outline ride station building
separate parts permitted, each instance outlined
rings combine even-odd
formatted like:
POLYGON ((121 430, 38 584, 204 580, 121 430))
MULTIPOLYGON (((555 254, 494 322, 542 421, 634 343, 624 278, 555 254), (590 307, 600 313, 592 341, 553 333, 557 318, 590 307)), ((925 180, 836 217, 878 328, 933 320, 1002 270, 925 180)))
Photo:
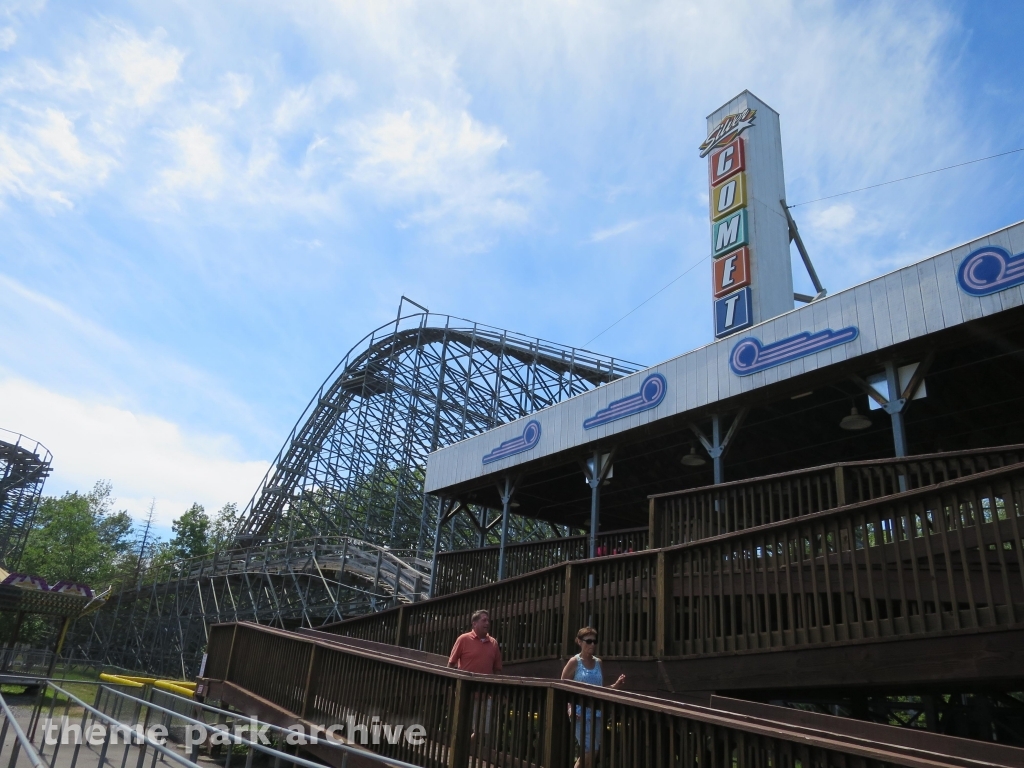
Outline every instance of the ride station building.
MULTIPOLYGON (((709 166, 714 342, 435 452, 428 459, 425 489, 439 499, 435 563, 459 553, 437 553, 442 526, 462 510, 490 508, 504 531, 513 513, 586 531, 586 548, 575 556, 564 546, 554 560, 601 557, 627 565, 641 548, 638 539, 612 535, 642 529, 644 545, 678 561, 637 594, 623 633, 639 644, 604 651, 654 692, 728 691, 766 700, 799 698, 835 702, 857 696, 983 690, 996 698, 1024 689, 1024 587, 1022 579, 1022 500, 1012 466, 1024 456, 1024 223, 1014 224, 829 296, 819 282, 786 203, 778 114, 747 91, 708 116, 708 138, 699 149, 709 166), (794 295, 790 248, 794 243, 815 287, 816 296, 794 295), (823 528, 785 528, 805 513, 823 528), (971 472, 995 485, 958 487, 971 472)), ((503 536, 494 573, 463 558, 462 587, 491 583, 527 570, 512 563, 515 546, 503 536)), ((612 591, 598 594, 593 572, 580 587, 585 619, 610 621, 596 606, 634 578, 620 575, 612 591)), ((435 595, 449 590, 435 572, 435 595)))

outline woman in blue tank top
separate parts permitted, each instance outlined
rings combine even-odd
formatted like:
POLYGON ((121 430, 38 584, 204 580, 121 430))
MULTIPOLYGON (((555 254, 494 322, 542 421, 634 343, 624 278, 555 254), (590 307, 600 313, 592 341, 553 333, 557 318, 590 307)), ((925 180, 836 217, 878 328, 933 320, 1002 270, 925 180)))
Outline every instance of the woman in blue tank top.
MULTIPOLYGON (((600 659, 595 656, 597 632, 593 627, 584 627, 577 632, 576 643, 581 651, 569 660, 562 672, 561 679, 570 680, 600 687, 603 686, 603 673, 600 659)), ((589 707, 584 710, 578 704, 575 708, 576 730, 576 738, 583 751, 583 756, 576 761, 575 768, 590 768, 594 753, 600 749, 603 726, 601 721, 602 713, 600 709, 595 712, 589 707)), ((625 675, 622 675, 609 687, 619 689, 625 681, 625 675)), ((573 715, 571 706, 568 714, 573 715)))

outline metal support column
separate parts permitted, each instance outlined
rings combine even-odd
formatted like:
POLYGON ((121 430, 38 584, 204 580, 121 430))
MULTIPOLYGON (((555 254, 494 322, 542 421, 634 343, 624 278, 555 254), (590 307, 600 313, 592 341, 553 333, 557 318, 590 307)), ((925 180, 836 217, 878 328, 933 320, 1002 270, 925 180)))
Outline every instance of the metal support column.
POLYGON ((597 556, 597 540, 600 524, 600 488, 603 482, 607 477, 612 465, 615 449, 602 456, 600 449, 595 449, 591 464, 583 463, 584 470, 588 483, 591 488, 591 515, 588 552, 591 559, 597 556))
POLYGON ((441 530, 445 520, 445 499, 439 499, 438 504, 438 514, 433 545, 433 558, 431 564, 431 578, 428 593, 428 598, 434 598, 435 582, 437 574, 437 565, 440 542, 441 530))
POLYGON ((827 291, 822 285, 803 242, 795 222, 785 201, 779 200, 787 219, 790 241, 795 242, 799 253, 816 292, 813 297, 798 293, 794 293, 794 299, 806 303, 810 303, 826 296, 827 291))
POLYGON ((498 489, 502 504, 502 515, 498 572, 498 580, 504 580, 506 573, 506 551, 510 510, 510 506, 518 481, 518 477, 514 479, 509 475, 505 475, 504 486, 499 485, 498 489))
POLYGON ((721 419, 719 414, 715 413, 712 417, 712 450, 708 453, 711 453, 713 459, 714 477, 714 484, 720 484, 724 481, 723 452, 721 436, 721 419))
POLYGON ((478 529, 478 547, 482 548, 486 546, 487 527, 487 523, 486 519, 487 515, 487 508, 483 507, 479 510, 478 529))
MULTIPOLYGON (((895 452, 896 458, 908 456, 908 450, 903 411, 908 399, 904 397, 896 397, 882 407, 891 415, 895 452)), ((889 393, 897 395, 901 394, 897 370, 892 360, 885 362, 885 371, 889 393)))
POLYGON ((905 389, 900 389, 899 370, 894 361, 890 360, 885 363, 885 373, 888 397, 884 396, 859 376, 851 376, 851 381, 880 406, 891 418, 893 432, 895 456, 899 458, 907 456, 909 451, 904 415, 909 403, 918 393, 924 383, 924 379, 934 361, 935 355, 932 351, 920 362, 905 389))
POLYGON ((591 511, 589 545, 589 557, 592 558, 596 557, 597 547, 597 540, 599 529, 600 495, 600 482, 599 477, 600 473, 598 469, 600 465, 600 453, 595 450, 594 459, 594 470, 590 480, 591 490, 591 511))
POLYGON ((710 440, 695 423, 690 423, 690 428, 713 460, 714 474, 714 484, 720 484, 724 482, 724 455, 750 409, 742 407, 735 416, 723 438, 721 428, 721 415, 716 413, 712 415, 712 436, 710 440))

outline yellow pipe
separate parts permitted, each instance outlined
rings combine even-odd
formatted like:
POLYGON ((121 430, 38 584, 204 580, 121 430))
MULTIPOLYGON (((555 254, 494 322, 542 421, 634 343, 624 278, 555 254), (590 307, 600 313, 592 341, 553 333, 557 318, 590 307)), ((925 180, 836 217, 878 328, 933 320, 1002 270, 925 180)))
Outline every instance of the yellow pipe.
POLYGON ((194 692, 192 689, 186 688, 174 681, 168 680, 156 680, 153 684, 156 688, 168 691, 190 699, 194 697, 194 692))
POLYGON ((132 679, 125 677, 105 673, 101 673, 99 677, 101 681, 124 686, 136 688, 144 688, 143 684, 132 679))
POLYGON ((115 675, 101 672, 100 681, 136 688, 140 688, 149 683, 160 689, 165 690, 190 698, 194 696, 196 686, 195 682, 160 679, 149 677, 122 675, 115 675))

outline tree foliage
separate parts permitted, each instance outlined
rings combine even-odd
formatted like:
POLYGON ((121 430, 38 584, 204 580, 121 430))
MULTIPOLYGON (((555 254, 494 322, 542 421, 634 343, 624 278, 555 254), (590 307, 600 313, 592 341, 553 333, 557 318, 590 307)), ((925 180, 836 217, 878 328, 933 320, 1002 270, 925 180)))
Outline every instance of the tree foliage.
POLYGON ((111 484, 100 481, 90 493, 69 492, 60 497, 48 497, 42 500, 18 567, 20 571, 41 575, 52 585, 61 579, 97 585, 118 581, 133 561, 131 536, 134 524, 126 511, 112 512, 111 484))
POLYGON ((170 542, 171 548, 175 557, 185 559, 205 554, 208 545, 210 522, 203 506, 194 502, 191 507, 179 518, 173 521, 172 528, 174 535, 170 542))
POLYGON ((211 518, 200 504, 194 503, 183 515, 172 523, 172 530, 175 535, 168 544, 174 558, 184 559, 197 557, 230 547, 234 536, 234 532, 239 516, 236 503, 228 503, 211 518))
POLYGON ((88 584, 98 590, 122 583, 133 586, 158 578, 177 560, 202 556, 230 546, 239 516, 237 505, 231 502, 210 517, 201 504, 194 503, 172 523, 173 536, 170 541, 159 541, 150 536, 149 529, 136 531, 135 523, 126 511, 114 511, 111 483, 100 480, 89 493, 69 492, 59 497, 46 497, 41 502, 20 561, 16 565, 17 571, 43 576, 51 585, 63 579, 88 584))

